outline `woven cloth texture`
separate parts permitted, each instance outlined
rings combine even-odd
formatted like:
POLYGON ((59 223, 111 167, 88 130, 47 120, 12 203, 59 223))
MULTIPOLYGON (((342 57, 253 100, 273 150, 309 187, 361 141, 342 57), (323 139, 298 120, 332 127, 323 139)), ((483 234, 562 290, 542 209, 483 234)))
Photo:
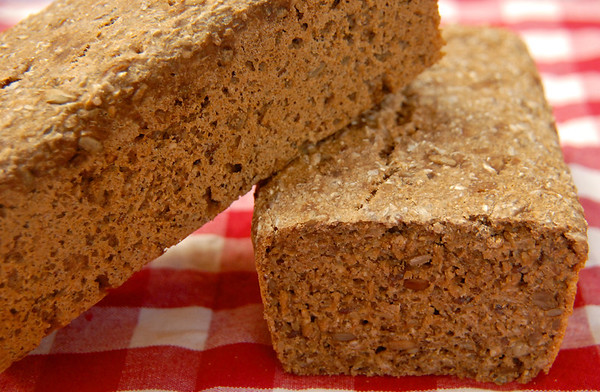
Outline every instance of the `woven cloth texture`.
MULTIPOLYGON (((543 374, 527 385, 511 384, 500 386, 449 377, 298 377, 284 373, 273 352, 262 309, 250 238, 250 228, 253 203, 251 194, 244 196, 223 213, 135 275, 120 288, 112 291, 105 299, 65 327, 48 336, 35 351, 0 374, 0 391, 163 391, 316 390, 373 391, 488 390, 600 390, 600 0, 528 0, 524 1, 476 0, 442 0, 439 7, 444 24, 455 23, 500 26, 519 32, 528 45, 541 73, 547 96, 554 109, 565 158, 571 169, 589 225, 590 260, 581 272, 575 306, 559 355, 549 374, 543 374)), ((29 14, 43 8, 49 2, 40 0, 0 0, 0 30, 7 29, 29 14)))

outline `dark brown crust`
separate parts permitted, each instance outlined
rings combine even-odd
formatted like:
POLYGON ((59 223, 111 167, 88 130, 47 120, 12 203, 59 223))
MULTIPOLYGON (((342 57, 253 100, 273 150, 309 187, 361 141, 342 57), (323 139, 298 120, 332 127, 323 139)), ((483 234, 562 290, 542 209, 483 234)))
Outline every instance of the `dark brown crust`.
POLYGON ((314 143, 345 125, 350 119, 379 102, 388 90, 396 90, 440 57, 437 2, 342 1, 338 2, 281 0, 181 1, 104 1, 62 0, 0 35, 0 252, 0 370, 36 346, 45 334, 65 324, 103 297, 107 289, 121 284, 135 271, 221 211, 253 185, 290 161, 306 143, 314 143))
POLYGON ((504 30, 453 27, 446 31, 446 57, 408 86, 403 95, 390 96, 379 109, 368 114, 346 130, 322 142, 257 190, 253 226, 253 242, 266 315, 276 351, 286 370, 301 374, 379 374, 402 375, 449 374, 499 383, 515 380, 526 383, 541 371, 548 371, 558 351, 573 304, 578 273, 587 258, 586 223, 567 167, 563 161, 551 111, 544 98, 539 76, 523 42, 504 30))

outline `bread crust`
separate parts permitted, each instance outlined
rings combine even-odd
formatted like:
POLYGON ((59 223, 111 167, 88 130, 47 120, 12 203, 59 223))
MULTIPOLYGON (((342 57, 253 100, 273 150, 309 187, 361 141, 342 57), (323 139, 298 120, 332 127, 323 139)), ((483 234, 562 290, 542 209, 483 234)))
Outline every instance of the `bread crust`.
POLYGON ((512 33, 493 29, 453 27, 446 31, 445 57, 398 94, 342 132, 322 142, 257 189, 253 222, 255 256, 268 325, 275 349, 286 370, 300 374, 327 374, 406 375, 449 374, 502 384, 514 380, 527 383, 541 371, 548 371, 559 349, 573 305, 578 274, 587 257, 586 224, 568 168, 563 161, 551 110, 545 100, 540 78, 523 42, 512 33))
POLYGON ((134 272, 220 212, 257 182, 279 169, 296 156, 306 143, 314 143, 344 126, 350 119, 379 102, 388 91, 396 90, 438 59, 441 40, 437 28, 439 21, 436 2, 342 1, 251 0, 113 1, 61 0, 0 35, 0 312, 0 371, 35 347, 43 336, 68 322, 102 298, 110 288, 119 286, 134 272))

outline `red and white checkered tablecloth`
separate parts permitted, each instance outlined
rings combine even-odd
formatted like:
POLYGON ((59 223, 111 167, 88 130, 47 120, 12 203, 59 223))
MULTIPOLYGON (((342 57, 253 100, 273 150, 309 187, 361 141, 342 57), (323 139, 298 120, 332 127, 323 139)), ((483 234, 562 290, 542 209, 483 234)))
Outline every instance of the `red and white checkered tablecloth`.
MULTIPOLYGON (((590 259, 581 273, 575 306, 560 353, 549 374, 538 376, 531 384, 498 386, 449 377, 301 377, 284 374, 272 350, 262 310, 250 239, 250 225, 253 205, 251 195, 246 195, 223 213, 165 254, 66 327, 49 335, 35 351, 0 374, 0 391, 130 391, 273 390, 282 391, 312 389, 360 391, 501 390, 600 390, 600 0, 440 0, 440 9, 444 23, 486 24, 506 27, 519 32, 527 42, 542 74, 548 98, 554 107, 565 158, 571 169, 589 224, 590 259)), ((8 28, 22 18, 46 5, 44 0, 0 0, 0 30, 8 28)))

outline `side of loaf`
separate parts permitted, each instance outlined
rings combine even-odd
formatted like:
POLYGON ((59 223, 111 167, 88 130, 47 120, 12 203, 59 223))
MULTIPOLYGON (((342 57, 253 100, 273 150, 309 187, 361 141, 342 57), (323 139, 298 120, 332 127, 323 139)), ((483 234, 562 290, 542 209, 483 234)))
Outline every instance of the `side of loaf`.
POLYGON ((453 375, 502 384, 510 381, 529 382, 541 371, 548 372, 558 351, 574 301, 578 273, 587 258, 586 224, 569 171, 563 160, 550 107, 546 103, 539 76, 523 42, 513 34, 501 30, 453 27, 444 32, 446 57, 411 83, 401 95, 393 95, 378 108, 330 139, 326 139, 257 189, 253 222, 253 242, 265 314, 275 350, 285 369, 296 374, 409 375, 453 375))
POLYGON ((305 147, 345 126, 351 119, 379 102, 387 92, 399 89, 440 56, 439 16, 436 1, 333 1, 261 0, 109 1, 60 0, 0 36, 0 371, 35 347, 44 335, 67 323, 102 298, 110 288, 119 286, 134 272, 220 212, 257 182, 283 167, 305 147))

